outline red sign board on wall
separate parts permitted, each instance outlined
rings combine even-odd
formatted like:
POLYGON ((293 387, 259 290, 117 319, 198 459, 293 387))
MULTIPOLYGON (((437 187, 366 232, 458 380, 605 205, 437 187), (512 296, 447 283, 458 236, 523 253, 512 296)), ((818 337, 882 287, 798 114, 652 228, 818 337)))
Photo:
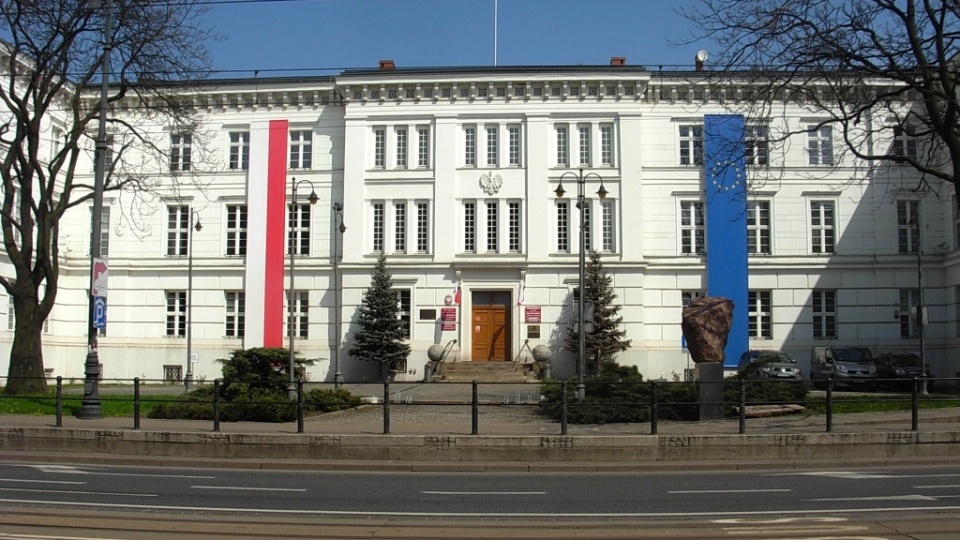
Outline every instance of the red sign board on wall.
POLYGON ((535 307, 524 307, 524 319, 525 323, 541 323, 541 307, 537 306, 535 307))
POLYGON ((456 330, 456 308, 441 308, 441 331, 451 331, 456 330))

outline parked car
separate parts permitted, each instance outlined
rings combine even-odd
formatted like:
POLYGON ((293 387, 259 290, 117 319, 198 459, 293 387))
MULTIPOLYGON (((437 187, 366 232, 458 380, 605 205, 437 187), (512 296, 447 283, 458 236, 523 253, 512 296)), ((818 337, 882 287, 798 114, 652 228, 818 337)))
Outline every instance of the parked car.
POLYGON ((827 380, 832 378, 836 386, 853 386, 874 387, 877 379, 877 368, 870 350, 865 347, 814 347, 811 352, 811 380, 815 386, 824 387, 827 380))
MULTIPOLYGON (((922 370, 920 357, 912 353, 887 353, 879 355, 876 360, 878 383, 884 386, 892 387, 909 388, 912 384, 912 380, 921 376, 922 370)), ((928 365, 925 376, 929 379, 936 377, 928 365)), ((934 380, 927 380, 927 388, 932 390, 934 380)))
POLYGON ((742 378, 765 379, 779 379, 802 380, 802 373, 795 360, 784 352, 774 351, 748 350, 741 355, 738 364, 738 373, 742 378))

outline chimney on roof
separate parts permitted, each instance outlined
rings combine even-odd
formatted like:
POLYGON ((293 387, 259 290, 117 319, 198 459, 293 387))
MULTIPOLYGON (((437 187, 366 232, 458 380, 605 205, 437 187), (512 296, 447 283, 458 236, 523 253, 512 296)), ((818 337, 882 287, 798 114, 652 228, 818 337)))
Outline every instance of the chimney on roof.
POLYGON ((614 56, 616 57, 611 57, 610 62, 610 66, 625 66, 626 64, 626 58, 624 57, 620 57, 614 56))
POLYGON ((393 60, 389 59, 379 60, 379 70, 391 70, 395 69, 395 64, 393 60))

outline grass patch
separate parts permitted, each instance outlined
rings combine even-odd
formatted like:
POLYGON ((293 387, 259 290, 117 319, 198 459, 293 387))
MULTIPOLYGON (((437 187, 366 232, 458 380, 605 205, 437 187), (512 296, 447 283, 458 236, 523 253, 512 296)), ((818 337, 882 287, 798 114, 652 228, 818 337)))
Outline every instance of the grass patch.
MULTIPOLYGON (((0 393, 0 414, 52 415, 56 415, 56 392, 46 392, 48 393, 10 396, 0 393)), ((133 417, 134 413, 133 393, 128 394, 112 394, 100 396, 102 409, 104 416, 113 417, 133 417)), ((179 395, 150 395, 141 397, 141 415, 145 416, 161 402, 172 402, 183 398, 179 395)), ((63 415, 77 415, 82 405, 82 395, 66 394, 63 397, 63 415)))
MULTIPOLYGON (((873 396, 833 398, 833 414, 874 412, 882 412, 912 410, 911 394, 892 394, 883 396, 873 396)), ((933 396, 923 397, 919 400, 918 409, 924 409, 953 408, 960 407, 960 397, 953 395, 933 396)), ((826 400, 821 398, 808 398, 806 405, 808 410, 817 413, 826 413, 826 400)))

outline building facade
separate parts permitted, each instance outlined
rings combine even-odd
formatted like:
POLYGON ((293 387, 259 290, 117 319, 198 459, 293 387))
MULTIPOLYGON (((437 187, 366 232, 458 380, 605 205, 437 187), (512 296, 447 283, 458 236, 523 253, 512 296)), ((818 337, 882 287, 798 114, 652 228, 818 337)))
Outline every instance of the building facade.
MULTIPOLYGON (((399 69, 384 61, 379 69, 346 71, 335 77, 215 81, 193 98, 201 129, 186 134, 158 124, 150 129, 166 156, 151 204, 133 203, 126 194, 106 193, 101 236, 109 266, 107 324, 98 342, 104 378, 176 379, 184 375, 190 349, 195 379, 213 379, 221 373, 216 361, 238 348, 287 345, 290 301, 296 351, 316 362, 308 368, 308 379, 332 381, 336 370, 348 381, 375 380, 380 367, 352 362, 347 352, 357 311, 378 255, 385 254, 413 352, 397 380, 424 380, 430 345, 448 350, 447 361, 530 362, 533 346, 546 345, 553 353, 553 376, 566 377, 576 373, 575 357, 564 349, 566 327, 575 320, 579 250, 598 251, 613 281, 631 348, 617 357, 649 378, 679 379, 693 364, 681 345, 681 307, 725 279, 708 262, 731 256, 706 237, 733 233, 707 220, 711 203, 710 164, 705 162, 705 118, 711 115, 743 116, 750 101, 749 83, 718 82, 702 72, 655 72, 615 60, 610 66, 399 69), (582 213, 586 246, 579 246, 582 213)), ((913 313, 924 291, 926 358, 940 377, 960 373, 960 255, 958 206, 951 185, 919 191, 913 169, 858 162, 845 152, 839 135, 802 103, 785 99, 764 119, 745 117, 741 199, 747 248, 744 340, 750 348, 786 350, 807 370, 811 347, 835 344, 866 345, 876 353, 919 351, 919 325, 913 313)), ((81 379, 86 345, 90 209, 73 211, 63 229, 61 288, 44 336, 44 362, 54 375, 81 379)), ((892 152, 917 152, 918 142, 904 132, 885 142, 892 152)), ((12 334, 12 308, 7 305, 7 331, 0 333, 0 367, 5 367, 12 334)))

